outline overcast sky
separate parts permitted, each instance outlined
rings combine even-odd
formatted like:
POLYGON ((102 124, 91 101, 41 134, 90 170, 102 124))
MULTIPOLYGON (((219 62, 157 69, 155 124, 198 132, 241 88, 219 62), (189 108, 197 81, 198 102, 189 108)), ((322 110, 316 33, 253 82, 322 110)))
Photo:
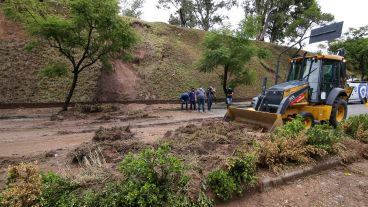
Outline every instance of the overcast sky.
MULTIPOLYGON (((343 33, 351 27, 358 27, 368 25, 368 0, 348 0, 350 1, 342 0, 318 0, 323 12, 327 12, 333 14, 336 22, 344 21, 343 33)), ((156 6, 158 0, 146 0, 144 5, 142 19, 146 21, 155 22, 167 22, 172 11, 162 10, 164 9, 159 10, 156 6)), ((230 18, 225 22, 235 27, 240 22, 244 15, 244 14, 241 8, 234 8, 230 11, 226 12, 230 18)), ((311 51, 316 50, 318 43, 313 43, 315 44, 307 45, 304 49, 311 51)))

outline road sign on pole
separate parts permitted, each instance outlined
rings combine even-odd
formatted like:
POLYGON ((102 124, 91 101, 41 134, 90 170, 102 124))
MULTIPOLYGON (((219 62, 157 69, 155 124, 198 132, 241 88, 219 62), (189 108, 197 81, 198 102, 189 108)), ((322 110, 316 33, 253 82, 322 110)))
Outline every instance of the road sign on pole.
POLYGON ((336 23, 328 25, 315 29, 311 30, 309 44, 323 41, 327 41, 335 39, 341 37, 343 25, 343 22, 340 22, 336 23))

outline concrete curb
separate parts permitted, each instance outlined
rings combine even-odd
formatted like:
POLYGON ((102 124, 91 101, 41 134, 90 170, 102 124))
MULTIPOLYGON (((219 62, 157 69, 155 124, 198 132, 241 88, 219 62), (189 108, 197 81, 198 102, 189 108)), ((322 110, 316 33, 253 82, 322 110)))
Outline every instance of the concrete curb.
POLYGON ((305 168, 289 172, 288 172, 283 175, 273 178, 266 177, 259 181, 258 185, 254 187, 256 191, 260 192, 264 192, 274 187, 276 187, 284 184, 291 181, 295 180, 299 178, 304 177, 318 173, 327 170, 331 169, 337 166, 341 163, 341 159, 339 158, 334 157, 329 159, 316 164, 317 165, 311 166, 305 167, 305 168))
POLYGON ((245 190, 243 195, 237 196, 232 199, 228 201, 224 201, 216 200, 214 205, 217 207, 224 207, 232 203, 250 196, 255 193, 262 193, 274 188, 278 187, 292 181, 296 180, 296 179, 312 175, 322 172, 326 170, 329 170, 337 166, 342 162, 341 158, 336 157, 332 157, 328 159, 320 162, 314 165, 305 167, 305 168, 292 171, 286 173, 282 175, 275 177, 267 177, 260 179, 256 185, 252 187, 249 187, 245 190))

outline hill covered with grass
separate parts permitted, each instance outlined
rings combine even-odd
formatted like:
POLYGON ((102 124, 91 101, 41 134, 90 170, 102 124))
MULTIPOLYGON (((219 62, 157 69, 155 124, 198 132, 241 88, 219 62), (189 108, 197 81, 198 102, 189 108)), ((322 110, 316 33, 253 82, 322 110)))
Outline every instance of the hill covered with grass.
MULTIPOLYGON (((116 56, 108 61, 114 66, 110 72, 103 70, 100 63, 90 69, 82 72, 72 101, 110 101, 162 99, 177 99, 180 93, 195 88, 212 86, 218 89, 218 97, 223 97, 220 80, 217 75, 221 73, 221 69, 213 73, 203 73, 196 70, 194 64, 201 56, 203 50, 202 43, 206 33, 200 30, 188 29, 161 23, 150 23, 133 19, 128 19, 139 36, 139 41, 132 51, 132 57, 116 56)), ((58 102, 64 100, 71 81, 70 74, 61 77, 49 78, 42 76, 40 71, 48 65, 57 62, 68 64, 58 52, 40 44, 26 33, 20 24, 9 20, 0 9, 0 102, 6 103, 19 102, 58 102)), ((277 55, 286 48, 275 45, 256 41, 257 46, 268 49, 271 54, 270 58, 262 61, 257 58, 253 58, 246 67, 257 72, 257 78, 252 85, 239 87, 235 91, 235 98, 241 98, 256 96, 260 91, 262 80, 264 76, 268 77, 268 85, 274 84, 274 75, 272 71, 275 66, 277 55)), ((280 74, 281 80, 285 80, 287 60, 292 51, 282 57, 282 65, 280 74)))

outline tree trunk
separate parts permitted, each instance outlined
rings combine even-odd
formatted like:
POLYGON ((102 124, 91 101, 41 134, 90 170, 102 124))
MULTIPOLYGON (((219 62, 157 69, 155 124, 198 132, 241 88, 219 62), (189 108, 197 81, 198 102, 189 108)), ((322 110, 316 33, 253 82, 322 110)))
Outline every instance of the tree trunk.
POLYGON ((70 103, 70 101, 74 92, 74 90, 76 86, 78 78, 78 71, 77 73, 74 69, 74 72, 73 81, 68 94, 65 101, 62 109, 63 111, 67 111, 68 109, 68 107, 70 103))
POLYGON ((228 67, 226 64, 224 67, 223 83, 223 90, 226 98, 227 92, 227 86, 228 72, 228 67))
POLYGON ((269 24, 271 20, 272 13, 274 9, 271 9, 267 14, 262 30, 257 39, 259 41, 264 41, 266 32, 269 24))
POLYGON ((186 27, 186 20, 184 12, 182 8, 180 8, 179 11, 180 23, 182 27, 186 27))
POLYGON ((361 57, 359 63, 359 68, 361 72, 361 81, 363 81, 364 77, 364 57, 361 57))

